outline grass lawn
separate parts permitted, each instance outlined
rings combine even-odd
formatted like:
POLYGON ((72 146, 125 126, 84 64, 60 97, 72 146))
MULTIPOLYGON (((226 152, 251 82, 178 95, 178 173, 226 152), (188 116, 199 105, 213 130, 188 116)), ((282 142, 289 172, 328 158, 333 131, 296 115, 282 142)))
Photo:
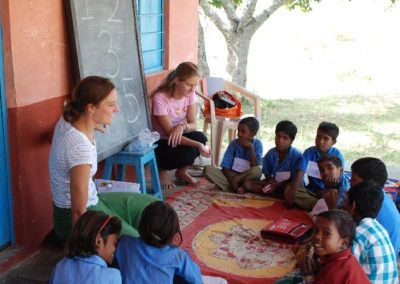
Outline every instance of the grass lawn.
MULTIPOLYGON (((261 99, 261 110, 262 114, 260 131, 258 137, 263 141, 265 153, 269 148, 274 147, 274 131, 276 123, 282 120, 290 120, 295 123, 298 129, 298 133, 293 145, 302 151, 308 147, 314 145, 314 140, 318 124, 323 121, 335 122, 341 130, 335 146, 341 150, 347 162, 352 162, 359 158, 367 156, 377 157, 383 160, 388 166, 400 167, 400 134, 399 130, 400 120, 400 95, 384 96, 342 96, 315 99, 271 100, 261 99)), ((251 113, 250 106, 244 103, 243 109, 245 113, 251 113)))

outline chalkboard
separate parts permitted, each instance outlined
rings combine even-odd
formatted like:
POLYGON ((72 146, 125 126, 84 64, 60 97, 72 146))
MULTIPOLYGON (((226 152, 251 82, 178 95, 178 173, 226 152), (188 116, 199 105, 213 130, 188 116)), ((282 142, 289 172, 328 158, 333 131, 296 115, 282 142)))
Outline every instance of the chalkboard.
POLYGON ((98 154, 98 160, 100 161, 119 151, 144 128, 150 128, 150 120, 148 111, 146 91, 138 35, 135 0, 65 0, 66 13, 69 24, 69 31, 76 79, 80 79, 90 75, 97 75, 110 78, 116 86, 118 97, 118 103, 121 110, 115 116, 112 124, 105 133, 96 133, 96 139, 98 154))

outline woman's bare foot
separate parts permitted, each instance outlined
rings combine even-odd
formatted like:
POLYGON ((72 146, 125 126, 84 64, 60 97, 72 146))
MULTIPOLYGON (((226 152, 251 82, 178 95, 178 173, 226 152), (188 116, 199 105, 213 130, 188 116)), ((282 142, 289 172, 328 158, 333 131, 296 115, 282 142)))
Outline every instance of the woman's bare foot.
POLYGON ((161 186, 162 189, 174 189, 176 187, 174 183, 170 180, 167 170, 163 170, 159 169, 159 174, 161 186))
POLYGON ((185 167, 176 170, 175 175, 176 179, 185 181, 186 182, 190 185, 194 186, 199 184, 201 182, 190 176, 191 175, 187 172, 187 168, 185 167))

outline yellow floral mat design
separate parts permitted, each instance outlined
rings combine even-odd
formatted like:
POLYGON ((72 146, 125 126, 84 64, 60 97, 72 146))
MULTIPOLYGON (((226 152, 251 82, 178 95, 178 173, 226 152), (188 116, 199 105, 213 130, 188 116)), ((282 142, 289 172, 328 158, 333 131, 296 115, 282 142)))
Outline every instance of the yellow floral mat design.
POLYGON ((193 250, 196 256, 205 264, 211 268, 230 274, 241 276, 261 278, 278 277, 284 276, 295 268, 295 258, 290 245, 262 239, 259 233, 259 231, 272 221, 253 219, 235 219, 210 225, 198 233, 194 239, 192 245, 193 250))

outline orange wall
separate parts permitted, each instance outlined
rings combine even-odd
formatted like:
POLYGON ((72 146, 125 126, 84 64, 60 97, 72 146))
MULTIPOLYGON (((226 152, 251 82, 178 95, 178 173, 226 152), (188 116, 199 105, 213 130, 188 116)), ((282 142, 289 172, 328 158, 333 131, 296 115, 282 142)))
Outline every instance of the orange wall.
POLYGON ((166 68, 168 69, 175 68, 180 62, 187 61, 192 61, 197 63, 198 45, 198 1, 194 0, 167 0, 165 9, 166 15, 165 23, 166 31, 166 46, 170 47, 166 51, 166 68))
MULTIPOLYGON (((0 0, 0 14, 3 32, 5 70, 11 168, 15 235, 18 246, 28 247, 38 245, 52 228, 52 205, 47 164, 49 147, 48 138, 61 112, 62 103, 71 91, 72 74, 68 40, 64 13, 63 0, 0 0)), ((197 61, 197 45, 198 1, 188 0, 165 0, 166 40, 165 69, 173 68, 182 61, 197 61)), ((146 76, 147 90, 152 90, 165 75, 166 71, 146 76)))

